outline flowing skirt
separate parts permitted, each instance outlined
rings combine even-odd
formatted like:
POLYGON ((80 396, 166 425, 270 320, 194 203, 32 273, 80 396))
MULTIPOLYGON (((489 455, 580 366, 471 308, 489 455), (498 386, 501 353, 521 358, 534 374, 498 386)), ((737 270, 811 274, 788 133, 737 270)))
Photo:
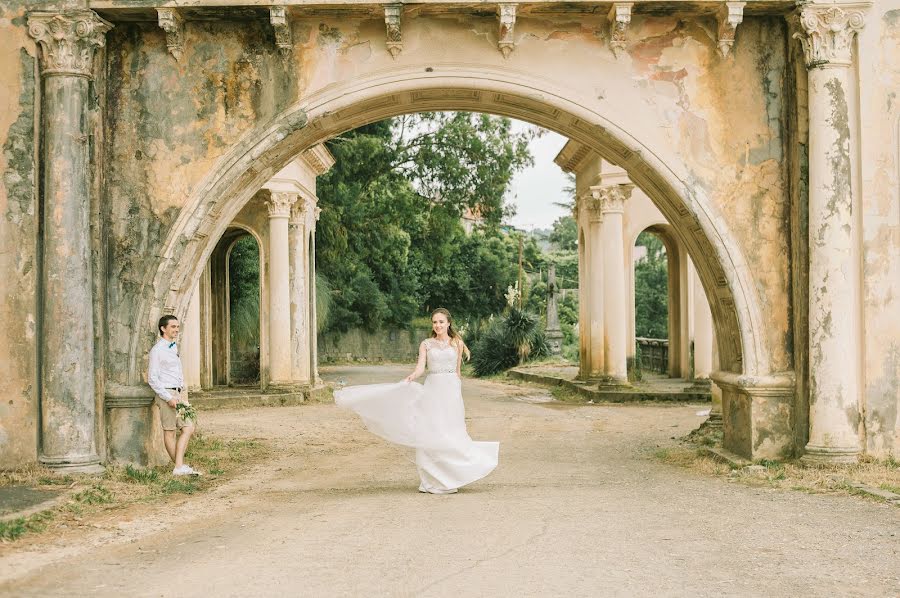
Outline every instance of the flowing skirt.
POLYGON ((465 424, 465 414, 461 391, 461 382, 457 374, 429 374, 423 385, 416 382, 351 386, 335 392, 335 401, 338 406, 351 410, 360 416, 369 431, 389 441, 416 449, 416 463, 420 478, 420 491, 434 493, 448 493, 486 476, 498 465, 499 442, 476 442, 469 437, 465 424))

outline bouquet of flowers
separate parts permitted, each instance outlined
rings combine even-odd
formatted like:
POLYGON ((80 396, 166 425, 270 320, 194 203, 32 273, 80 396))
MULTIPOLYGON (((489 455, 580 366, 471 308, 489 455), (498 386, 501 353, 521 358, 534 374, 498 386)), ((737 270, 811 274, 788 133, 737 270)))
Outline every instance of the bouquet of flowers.
POLYGON ((185 402, 178 402, 176 405, 176 411, 183 421, 188 422, 196 423, 197 419, 197 412, 192 404, 185 402))

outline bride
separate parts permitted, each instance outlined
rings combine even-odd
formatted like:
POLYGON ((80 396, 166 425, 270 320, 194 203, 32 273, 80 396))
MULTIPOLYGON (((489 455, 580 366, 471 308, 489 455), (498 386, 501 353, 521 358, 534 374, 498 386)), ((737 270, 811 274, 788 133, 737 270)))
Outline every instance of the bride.
POLYGON ((461 388, 460 368, 464 352, 468 359, 469 351, 462 339, 452 326, 452 319, 448 310, 439 307, 432 314, 432 335, 420 344, 417 365, 414 371, 400 383, 351 386, 335 392, 336 405, 356 412, 371 432, 392 442, 416 448, 416 464, 420 479, 419 491, 435 494, 455 493, 461 487, 488 475, 498 464, 499 442, 475 442, 467 434, 461 388), (423 386, 413 381, 425 372, 427 364, 428 375, 423 386))

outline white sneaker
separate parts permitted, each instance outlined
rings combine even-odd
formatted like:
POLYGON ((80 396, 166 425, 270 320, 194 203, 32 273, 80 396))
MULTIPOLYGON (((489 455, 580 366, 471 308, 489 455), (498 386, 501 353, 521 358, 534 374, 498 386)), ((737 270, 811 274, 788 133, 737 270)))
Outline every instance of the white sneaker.
POLYGON ((177 467, 173 471, 173 476, 199 476, 203 474, 193 469, 188 465, 184 464, 184 465, 177 467))

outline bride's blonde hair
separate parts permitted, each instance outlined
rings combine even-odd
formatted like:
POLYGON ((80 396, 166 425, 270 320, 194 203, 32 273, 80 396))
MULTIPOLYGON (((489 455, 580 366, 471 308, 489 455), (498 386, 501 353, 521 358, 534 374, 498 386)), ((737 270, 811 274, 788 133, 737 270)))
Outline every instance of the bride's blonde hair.
MULTIPOLYGON (((431 317, 433 319, 435 315, 440 314, 444 315, 447 319, 448 325, 447 331, 452 343, 460 347, 464 356, 468 361, 472 356, 469 349, 458 332, 453 328, 452 321, 452 317, 449 311, 444 308, 437 308, 432 312, 431 317)), ((431 336, 435 338, 436 334, 432 328, 431 336)))

